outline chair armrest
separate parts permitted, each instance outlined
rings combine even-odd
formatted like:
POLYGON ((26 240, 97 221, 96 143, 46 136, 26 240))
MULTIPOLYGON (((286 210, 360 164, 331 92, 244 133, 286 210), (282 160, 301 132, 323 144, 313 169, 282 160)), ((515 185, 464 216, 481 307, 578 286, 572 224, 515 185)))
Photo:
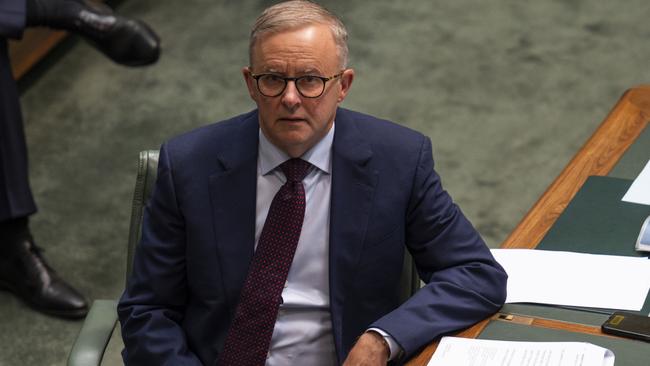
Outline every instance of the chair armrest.
POLYGON ((116 300, 95 300, 92 305, 89 312, 86 317, 83 325, 73 345, 68 358, 68 366, 77 366, 100 365, 107 345, 117 321, 116 300))

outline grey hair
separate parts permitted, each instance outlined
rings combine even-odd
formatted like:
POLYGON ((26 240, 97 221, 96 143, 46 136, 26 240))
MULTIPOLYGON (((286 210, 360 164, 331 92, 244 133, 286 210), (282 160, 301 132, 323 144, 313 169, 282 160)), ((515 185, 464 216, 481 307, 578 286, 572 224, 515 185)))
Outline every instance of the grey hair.
POLYGON ((304 0, 292 0, 290 1, 282 2, 267 8, 262 13, 257 19, 250 33, 249 50, 249 62, 252 66, 253 51, 256 41, 264 35, 269 34, 278 33, 286 30, 314 24, 323 24, 329 26, 338 52, 339 62, 341 69, 346 69, 348 62, 348 33, 342 21, 335 15, 320 5, 310 1, 304 0))

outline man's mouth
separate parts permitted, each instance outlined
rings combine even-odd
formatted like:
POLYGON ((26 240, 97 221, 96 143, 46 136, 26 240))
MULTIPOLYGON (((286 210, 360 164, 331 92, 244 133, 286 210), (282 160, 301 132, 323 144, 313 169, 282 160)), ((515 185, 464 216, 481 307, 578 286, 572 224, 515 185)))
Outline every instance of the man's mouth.
POLYGON ((292 123, 296 123, 305 122, 305 120, 304 118, 292 117, 288 117, 284 118, 280 118, 279 121, 284 122, 292 123))

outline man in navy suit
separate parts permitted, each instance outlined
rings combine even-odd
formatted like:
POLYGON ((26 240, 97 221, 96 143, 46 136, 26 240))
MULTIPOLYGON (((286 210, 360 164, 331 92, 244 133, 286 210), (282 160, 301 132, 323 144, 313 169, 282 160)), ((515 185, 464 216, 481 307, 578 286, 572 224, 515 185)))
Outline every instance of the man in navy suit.
POLYGON ((347 34, 340 20, 320 6, 306 1, 290 1, 267 8, 254 25, 250 42, 250 65, 242 71, 250 95, 257 105, 257 110, 176 137, 162 145, 156 186, 145 212, 142 240, 136 251, 132 275, 118 307, 125 348, 122 354, 126 365, 228 365, 232 327, 234 317, 239 317, 245 284, 252 267, 273 196, 287 180, 282 165, 298 157, 312 165, 302 182, 306 199, 302 231, 280 299, 264 361, 249 364, 286 365, 383 365, 389 361, 402 362, 437 337, 471 325, 493 313, 503 304, 507 277, 473 227, 442 188, 440 179, 434 170, 430 140, 419 133, 390 122, 338 107, 350 90, 355 74, 347 65, 347 34), (399 303, 399 284, 405 250, 411 252, 425 286, 403 304, 399 303))
POLYGON ((68 318, 83 318, 88 310, 87 303, 81 294, 63 280, 45 261, 31 234, 28 223, 29 217, 37 211, 29 184, 27 162, 27 152, 18 95, 10 66, 6 38, 20 38, 25 27, 44 26, 71 31, 88 39, 101 51, 114 61, 128 66, 145 65, 156 61, 160 53, 158 37, 143 22, 114 15, 108 7, 92 3, 87 4, 81 0, 0 0, 0 289, 11 291, 31 307, 50 315, 68 318))

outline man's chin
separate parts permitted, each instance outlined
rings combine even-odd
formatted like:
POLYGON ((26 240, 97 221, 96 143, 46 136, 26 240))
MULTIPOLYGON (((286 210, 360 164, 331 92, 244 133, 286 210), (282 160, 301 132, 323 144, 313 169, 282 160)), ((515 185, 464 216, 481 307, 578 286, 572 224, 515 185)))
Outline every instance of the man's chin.
POLYGON ((281 124, 281 128, 276 129, 276 134, 277 138, 287 143, 295 144, 299 144, 304 142, 309 139, 313 133, 310 127, 307 123, 289 123, 285 124, 281 124))
POLYGON ((299 133, 284 133, 280 138, 280 142, 285 146, 293 146, 298 147, 307 143, 309 139, 303 134, 299 133))
POLYGON ((310 136, 306 135, 303 133, 299 133, 296 131, 292 131, 283 133, 277 136, 277 140, 276 146, 288 154, 293 157, 297 157, 301 155, 310 148, 311 143, 310 136))

